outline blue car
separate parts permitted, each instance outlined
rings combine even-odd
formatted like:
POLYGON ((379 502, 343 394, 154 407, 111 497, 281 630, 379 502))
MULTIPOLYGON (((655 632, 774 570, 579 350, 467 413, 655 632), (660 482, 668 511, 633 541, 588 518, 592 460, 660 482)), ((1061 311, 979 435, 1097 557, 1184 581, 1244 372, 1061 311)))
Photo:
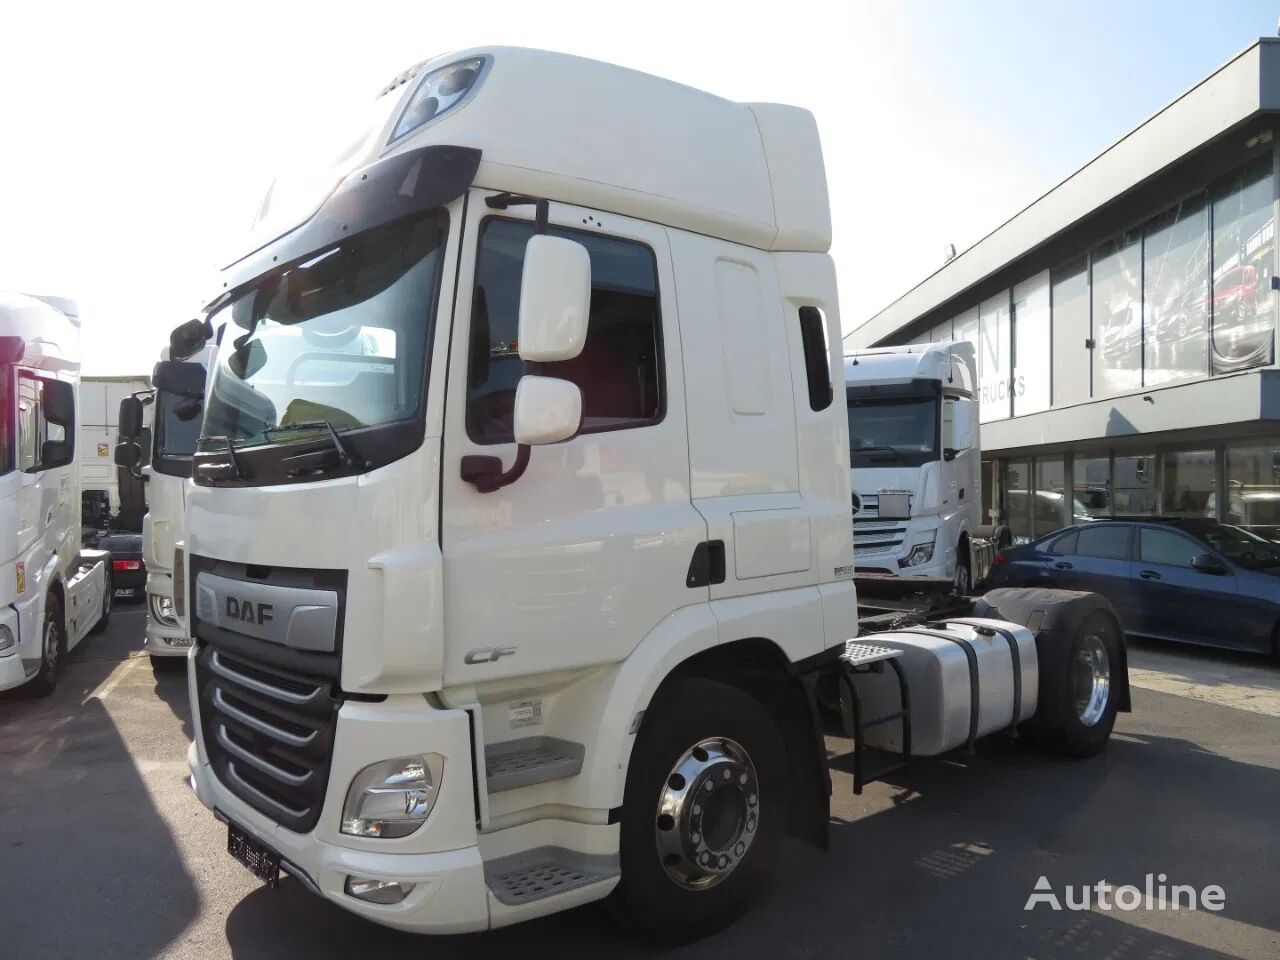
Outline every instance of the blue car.
POLYGON ((1202 518, 1098 521, 1058 531, 1029 544, 1007 549, 997 555, 988 586, 1040 586, 1098 592, 1110 599, 1127 634, 1268 653, 1280 658, 1280 547, 1237 527, 1202 518))

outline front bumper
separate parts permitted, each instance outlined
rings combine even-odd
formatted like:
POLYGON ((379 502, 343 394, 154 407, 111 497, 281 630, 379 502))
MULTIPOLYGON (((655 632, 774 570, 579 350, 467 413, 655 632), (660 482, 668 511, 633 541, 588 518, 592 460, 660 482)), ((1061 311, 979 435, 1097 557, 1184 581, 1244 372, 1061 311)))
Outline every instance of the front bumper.
MULTIPOLYGON (((281 856, 283 869, 320 896, 377 923, 412 932, 446 934, 479 931, 490 927, 489 900, 475 828, 469 721, 465 711, 432 709, 421 697, 400 696, 378 703, 346 702, 339 713, 328 785, 321 817, 312 831, 302 834, 283 828, 232 793, 215 775, 205 754, 198 710, 193 718, 196 736, 187 753, 192 785, 201 801, 223 819, 229 819, 281 856), (422 752, 425 748, 445 756, 446 762, 435 807, 422 827, 406 838, 391 840, 351 837, 338 832, 346 791, 353 777, 371 761, 422 752), (414 883, 412 891, 399 904, 381 905, 358 900, 344 893, 346 879, 354 876, 414 883)), ((188 670, 191 702, 197 704, 194 669, 188 670)))
POLYGON ((144 652, 152 656, 160 656, 183 657, 187 656, 193 642, 182 623, 172 626, 158 622, 152 614, 151 595, 148 595, 147 617, 143 648, 144 652))
POLYGON ((12 607, 6 606, 0 609, 0 622, 7 626, 16 640, 27 640, 27 643, 15 643, 0 659, 0 691, 11 689, 24 683, 30 676, 23 661, 38 663, 41 653, 39 645, 39 635, 27 638, 20 635, 17 615, 12 607))

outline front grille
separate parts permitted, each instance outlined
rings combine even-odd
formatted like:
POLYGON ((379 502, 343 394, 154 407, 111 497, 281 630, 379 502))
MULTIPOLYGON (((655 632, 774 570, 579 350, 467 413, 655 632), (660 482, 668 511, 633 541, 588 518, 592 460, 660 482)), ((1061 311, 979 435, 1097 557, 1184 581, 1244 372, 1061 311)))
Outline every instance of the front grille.
POLYGON ((896 554, 904 543, 906 527, 901 521, 882 521, 873 516, 865 517, 856 515, 853 519, 853 534, 855 557, 889 554, 896 554))
POLYGON ((196 656, 196 669, 201 727, 206 754, 219 781, 239 798, 287 829, 303 833, 315 827, 323 804, 341 699, 335 695, 330 679, 301 673, 253 659, 241 650, 231 652, 213 643, 204 643, 196 656))

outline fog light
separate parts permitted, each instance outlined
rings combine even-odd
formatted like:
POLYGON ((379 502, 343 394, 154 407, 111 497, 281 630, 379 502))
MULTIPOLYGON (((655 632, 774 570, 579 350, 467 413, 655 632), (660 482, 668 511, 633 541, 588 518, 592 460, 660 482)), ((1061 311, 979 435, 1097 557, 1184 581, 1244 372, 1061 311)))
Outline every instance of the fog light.
POLYGON ((347 835, 387 838, 400 838, 409 835, 425 821, 434 805, 441 782, 444 758, 438 754, 431 754, 396 758, 373 764, 360 771, 352 781, 345 801, 340 831, 347 835))
POLYGON ((5 656, 14 653, 16 648, 14 636, 10 628, 6 625, 0 624, 0 656, 5 656))
POLYGON ((178 626, 180 622, 176 614, 173 598, 153 593, 150 596, 150 608, 153 619, 166 626, 178 626))
POLYGON ((932 559, 934 551, 934 542, 914 545, 906 559, 902 562, 902 566, 907 567, 921 565, 928 562, 932 559))
POLYGON ((348 895, 367 902, 386 905, 395 904, 404 900, 414 887, 413 883, 348 876, 345 883, 345 891, 348 895))

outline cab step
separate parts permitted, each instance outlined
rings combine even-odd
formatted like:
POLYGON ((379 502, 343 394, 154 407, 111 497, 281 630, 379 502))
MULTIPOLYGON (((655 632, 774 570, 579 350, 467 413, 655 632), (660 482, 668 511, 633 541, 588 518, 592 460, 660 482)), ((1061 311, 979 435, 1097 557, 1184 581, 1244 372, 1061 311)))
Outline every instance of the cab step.
POLYGON ((487 862, 484 868, 487 886, 492 894, 502 903, 509 906, 523 905, 617 877, 620 871, 617 855, 591 855, 556 847, 546 846, 487 862))
POLYGON ((866 785, 905 768, 911 761, 911 711, 907 678, 899 660, 903 651, 877 644, 849 640, 840 661, 841 710, 846 730, 854 740, 853 753, 834 759, 852 761, 855 794, 860 795, 866 785), (865 718, 856 680, 859 674, 882 672, 887 663, 897 677, 901 709, 870 718, 865 718), (868 729, 896 721, 901 724, 901 753, 892 754, 874 766, 869 765, 868 760, 884 751, 870 751, 865 742, 865 733, 868 729))
POLYGON ((485 749, 486 783, 490 794, 575 776, 581 772, 585 753, 585 745, 547 736, 536 736, 487 745, 485 749))

